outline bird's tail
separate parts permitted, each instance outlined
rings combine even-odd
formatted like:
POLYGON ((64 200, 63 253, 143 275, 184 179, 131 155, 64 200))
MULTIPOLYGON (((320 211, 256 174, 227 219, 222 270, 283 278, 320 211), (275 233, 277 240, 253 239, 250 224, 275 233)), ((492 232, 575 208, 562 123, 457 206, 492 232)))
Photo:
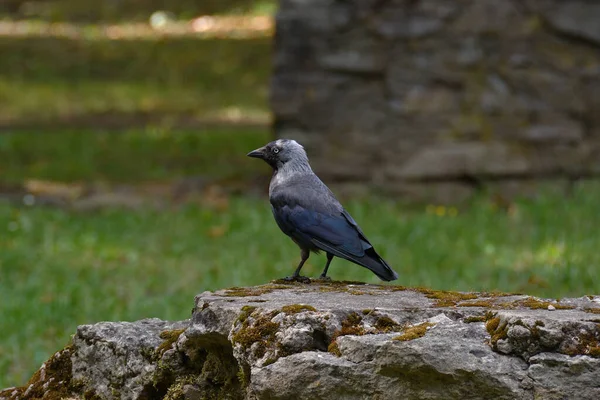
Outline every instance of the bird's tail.
POLYGON ((362 257, 358 257, 348 252, 344 252, 326 243, 314 239, 312 240, 318 244, 318 247, 336 256, 353 262, 370 270, 381 279, 385 281, 390 281, 398 279, 398 274, 391 268, 387 262, 380 257, 369 243, 365 241, 363 243, 366 248, 362 257))
POLYGON ((383 281, 392 281, 398 279, 398 274, 392 269, 388 263, 384 260, 371 248, 365 252, 364 256, 360 258, 356 258, 355 262, 369 269, 383 281))

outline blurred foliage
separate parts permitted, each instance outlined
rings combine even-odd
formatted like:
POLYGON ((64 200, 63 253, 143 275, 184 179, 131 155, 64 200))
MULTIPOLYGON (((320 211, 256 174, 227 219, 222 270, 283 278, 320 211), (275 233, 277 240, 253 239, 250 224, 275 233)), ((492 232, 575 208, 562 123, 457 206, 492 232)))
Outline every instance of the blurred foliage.
POLYGON ((275 9, 276 0, 137 0, 105 0, 101 1, 83 0, 79 1, 69 0, 3 0, 0 4, 0 15, 4 14, 14 18, 39 18, 47 20, 60 21, 89 22, 147 20, 152 13, 158 10, 164 10, 172 13, 179 18, 191 18, 201 15, 228 14, 245 14, 249 13, 258 14, 272 13, 275 9))

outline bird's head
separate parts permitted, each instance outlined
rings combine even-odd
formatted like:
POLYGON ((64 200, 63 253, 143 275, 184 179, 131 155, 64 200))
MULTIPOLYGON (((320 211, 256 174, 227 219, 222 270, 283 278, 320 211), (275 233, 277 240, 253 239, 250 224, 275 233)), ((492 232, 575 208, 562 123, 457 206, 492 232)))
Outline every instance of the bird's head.
POLYGON ((274 169, 280 169, 286 165, 293 164, 302 165, 306 164, 308 167, 308 159, 304 148, 294 140, 286 139, 279 139, 269 143, 262 147, 248 153, 247 156, 262 159, 270 165, 274 169))

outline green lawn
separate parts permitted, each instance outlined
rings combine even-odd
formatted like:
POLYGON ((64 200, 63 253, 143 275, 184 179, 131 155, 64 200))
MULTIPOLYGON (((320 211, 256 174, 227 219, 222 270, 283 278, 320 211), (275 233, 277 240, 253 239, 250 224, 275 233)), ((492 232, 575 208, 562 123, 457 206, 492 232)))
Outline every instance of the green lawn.
POLYGON ((202 176, 220 180, 244 179, 268 172, 266 166, 244 156, 247 152, 268 142, 272 136, 266 129, 250 129, 216 128, 197 130, 174 130, 167 128, 149 127, 144 129, 132 129, 116 131, 108 131, 99 129, 30 131, 0 134, 0 184, 17 185, 28 178, 67 182, 82 181, 93 182, 102 181, 127 183, 149 181, 161 181, 191 176, 202 176))
MULTIPOLYGON (((0 260, 2 301, 0 305, 0 387, 22 384, 49 355, 67 342, 77 325, 105 320, 134 320, 147 317, 182 319, 189 317, 194 295, 202 291, 240 285, 255 285, 290 274, 298 261, 298 249, 277 229, 265 198, 238 197, 231 199, 227 208, 198 204, 161 211, 142 209, 135 211, 108 210, 97 213, 77 213, 51 208, 37 208, 0 204, 0 260)), ((498 290, 556 297, 600 293, 600 282, 597 278, 600 258, 597 228, 600 224, 597 202, 600 192, 599 184, 580 184, 571 198, 541 197, 536 201, 518 202, 512 214, 495 210, 483 196, 453 217, 455 210, 407 206, 387 200, 375 199, 348 202, 347 207, 380 251, 399 273, 398 284, 457 290, 498 290)), ((329 272, 333 278, 377 282, 377 278, 361 267, 336 259, 329 272)), ((317 276, 324 262, 323 256, 312 256, 304 270, 309 276, 317 276)))
POLYGON ((137 119, 137 126, 144 126, 144 118, 150 116, 156 121, 167 124, 182 117, 199 120, 219 118, 239 120, 250 119, 268 121, 267 91, 270 62, 271 39, 267 37, 239 39, 153 36, 145 39, 113 40, 93 32, 78 39, 49 37, 0 37, 0 72, 0 125, 15 124, 41 126, 72 121, 88 121, 87 126, 102 126, 109 119, 137 119))

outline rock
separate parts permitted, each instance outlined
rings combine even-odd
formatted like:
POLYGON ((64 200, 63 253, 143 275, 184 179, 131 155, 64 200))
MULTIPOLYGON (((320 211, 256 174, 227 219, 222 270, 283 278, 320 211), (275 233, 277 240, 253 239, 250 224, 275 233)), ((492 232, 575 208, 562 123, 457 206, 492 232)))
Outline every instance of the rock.
POLYGON ((539 143, 576 143, 581 141, 584 136, 583 127, 581 123, 566 120, 568 121, 552 121, 552 123, 546 124, 537 124, 532 126, 525 131, 524 138, 530 142, 539 143))
POLYGON ((597 371, 600 366, 600 359, 581 356, 572 357, 560 354, 543 353, 530 358, 531 365, 528 370, 530 377, 541 384, 534 387, 534 398, 553 400, 565 399, 575 394, 577 399, 584 400, 594 400, 600 398, 600 384, 597 371), (574 387, 587 387, 587 390, 581 391, 574 391, 570 394, 565 394, 564 387, 572 385, 574 387))
POLYGON ((389 40, 408 39, 416 39, 426 37, 436 33, 443 29, 445 21, 457 12, 457 5, 437 0, 426 0, 410 4, 403 2, 382 2, 383 7, 373 10, 373 16, 366 23, 371 31, 384 38, 389 40))
POLYGON ((407 113, 427 113, 425 114, 436 113, 453 112, 457 111, 459 104, 458 98, 456 94, 450 90, 441 87, 435 88, 428 88, 420 86, 413 86, 408 92, 402 102, 401 111, 407 113))
POLYGON ((383 73, 387 63, 387 55, 388 51, 385 43, 376 40, 366 35, 359 30, 353 30, 348 33, 343 34, 336 37, 328 43, 327 49, 319 59, 319 63, 324 69, 329 70, 353 73, 374 74, 379 74, 383 73))
POLYGON ((595 297, 550 301, 522 295, 450 292, 364 284, 357 282, 316 282, 305 284, 276 281, 267 285, 202 293, 196 297, 191 321, 167 322, 154 319, 132 322, 106 322, 79 327, 72 343, 47 361, 25 387, 0 390, 0 399, 67 398, 125 399, 194 399, 209 398, 246 399, 309 399, 367 398, 396 399, 401 392, 404 399, 502 399, 567 398, 574 392, 582 399, 598 399, 600 388, 597 377, 600 372, 600 301, 595 297))
POLYGON ((471 34, 494 33, 501 34, 508 37, 512 36, 523 31, 525 17, 515 4, 509 1, 498 2, 493 0, 478 0, 470 3, 461 14, 459 18, 455 21, 453 29, 464 34, 471 34))
POLYGON ((159 333, 166 330, 181 329, 189 325, 185 322, 170 323, 156 319, 147 319, 135 323, 119 322, 105 322, 92 325, 83 325, 78 327, 77 332, 73 338, 73 346, 76 355, 71 357, 72 363, 72 377, 73 381, 84 388, 84 392, 92 391, 102 399, 134 399, 139 398, 146 392, 155 390, 152 387, 157 365, 152 362, 152 354, 163 342, 159 333))
POLYGON ((600 6, 597 2, 576 0, 565 1, 549 0, 543 0, 534 2, 528 1, 534 10, 538 11, 554 29, 595 42, 596 44, 600 44, 600 13, 600 6))
POLYGON ((424 149, 417 153, 404 164, 394 175, 398 177, 413 180, 425 179, 458 178, 469 176, 474 177, 497 176, 509 176, 525 172, 530 168, 527 158, 517 150, 508 147, 501 143, 484 143, 473 142, 469 143, 453 143, 441 144, 424 149))

